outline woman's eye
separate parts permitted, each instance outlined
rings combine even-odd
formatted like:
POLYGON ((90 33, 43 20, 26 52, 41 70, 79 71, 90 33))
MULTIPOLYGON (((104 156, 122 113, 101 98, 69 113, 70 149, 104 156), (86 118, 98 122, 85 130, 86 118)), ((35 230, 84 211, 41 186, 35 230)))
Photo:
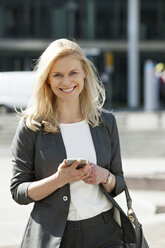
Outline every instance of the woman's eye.
POLYGON ((58 73, 56 74, 54 74, 53 77, 60 77, 62 75, 58 73))
POLYGON ((74 71, 70 73, 72 74, 70 75, 74 75, 78 73, 74 71))

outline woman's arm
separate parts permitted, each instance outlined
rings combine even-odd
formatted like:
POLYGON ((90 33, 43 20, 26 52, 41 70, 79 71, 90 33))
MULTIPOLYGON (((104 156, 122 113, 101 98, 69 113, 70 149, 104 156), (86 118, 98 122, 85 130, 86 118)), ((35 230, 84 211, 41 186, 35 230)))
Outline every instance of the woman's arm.
POLYGON ((121 158, 120 145, 118 130, 115 117, 111 113, 110 118, 111 116, 111 123, 107 124, 106 125, 108 129, 110 138, 111 140, 111 148, 110 146, 111 152, 111 157, 110 172, 115 175, 116 181, 114 189, 111 193, 111 194, 113 197, 118 195, 119 194, 123 191, 125 187, 125 183, 123 175, 122 162, 121 158))
POLYGON ((65 159, 59 166, 57 172, 54 174, 46 178, 42 179, 38 181, 35 181, 30 184, 28 188, 28 197, 34 200, 34 201, 38 201, 46 197, 57 190, 59 188, 60 188, 66 184, 72 182, 82 180, 89 176, 91 168, 89 163, 87 163, 84 167, 80 169, 76 169, 77 167, 80 163, 78 160, 74 162, 71 166, 67 167, 65 159))
POLYGON ((42 179, 38 181, 31 182, 28 187, 27 189, 27 193, 28 197, 34 201, 38 201, 43 199, 48 196, 54 192, 59 188, 61 187, 62 182, 59 178, 57 173, 54 174, 46 178, 42 179))
POLYGON ((37 133, 38 132, 34 132, 27 128, 25 124, 23 119, 22 119, 19 124, 16 131, 12 144, 12 152, 13 156, 12 163, 12 175, 10 188, 12 196, 15 201, 20 204, 27 204, 33 202, 33 200, 28 197, 27 193, 27 189, 30 183, 35 180, 34 169, 34 164, 33 164, 35 149, 35 144, 37 133))

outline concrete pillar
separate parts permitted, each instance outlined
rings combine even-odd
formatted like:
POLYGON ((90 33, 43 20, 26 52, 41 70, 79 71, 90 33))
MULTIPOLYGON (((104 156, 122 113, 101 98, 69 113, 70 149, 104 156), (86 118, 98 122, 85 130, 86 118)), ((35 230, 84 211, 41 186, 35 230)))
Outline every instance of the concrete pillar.
POLYGON ((139 39, 139 0, 128 0, 128 95, 128 106, 131 108, 137 108, 139 105, 139 51, 138 47, 139 39))
POLYGON ((153 111, 158 109, 159 107, 159 89, 158 80, 156 76, 155 75, 154 71, 155 67, 154 63, 150 60, 147 60, 144 66, 144 110, 150 112, 148 111, 153 111))

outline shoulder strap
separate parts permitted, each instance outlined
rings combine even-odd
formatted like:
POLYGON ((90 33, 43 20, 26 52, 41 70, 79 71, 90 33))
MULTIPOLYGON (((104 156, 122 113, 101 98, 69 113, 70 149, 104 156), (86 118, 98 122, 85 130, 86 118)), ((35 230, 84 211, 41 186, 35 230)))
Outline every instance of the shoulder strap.
POLYGON ((125 183, 125 191, 124 189, 127 203, 127 206, 128 210, 132 209, 132 199, 131 199, 129 191, 127 186, 125 183))

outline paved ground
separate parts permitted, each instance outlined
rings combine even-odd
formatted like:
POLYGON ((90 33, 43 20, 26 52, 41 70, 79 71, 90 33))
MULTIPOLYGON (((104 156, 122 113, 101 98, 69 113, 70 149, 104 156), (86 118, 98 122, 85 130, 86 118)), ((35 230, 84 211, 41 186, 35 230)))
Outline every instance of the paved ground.
MULTIPOLYGON (((9 188, 11 173, 10 162, 11 158, 9 155, 9 147, 4 148, 0 147, 0 159, 1 173, 0 202, 0 248, 17 248, 23 234, 24 230, 32 205, 25 206, 21 206, 17 204, 12 200, 10 195, 9 188)), ((150 244, 150 248, 165 248, 165 213, 156 214, 157 206, 165 206, 165 191, 160 188, 159 190, 142 190, 131 189, 131 194, 133 201, 133 206, 136 213, 140 221, 143 225, 145 234, 149 244, 150 244)), ((165 174, 165 158, 159 159, 133 159, 123 158, 123 166, 125 174, 128 179, 134 176, 138 177, 139 179, 148 175, 153 178, 156 175, 165 174)), ((126 210, 125 199, 123 194, 117 197, 117 200, 121 205, 126 210)))

